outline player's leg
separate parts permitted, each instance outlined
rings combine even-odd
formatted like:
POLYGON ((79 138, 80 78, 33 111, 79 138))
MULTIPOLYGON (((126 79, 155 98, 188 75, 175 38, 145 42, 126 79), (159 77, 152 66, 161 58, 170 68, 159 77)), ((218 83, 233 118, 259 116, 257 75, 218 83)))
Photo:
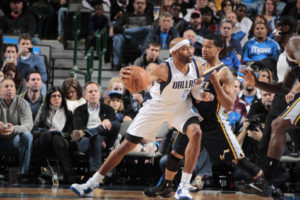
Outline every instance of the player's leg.
POLYGON ((98 171, 85 183, 83 184, 72 184, 70 188, 79 196, 92 196, 93 190, 98 187, 98 186, 100 182, 109 171, 118 165, 125 155, 136 147, 136 145, 140 142, 142 138, 134 136, 127 134, 127 135, 124 141, 113 151, 110 154, 98 171))

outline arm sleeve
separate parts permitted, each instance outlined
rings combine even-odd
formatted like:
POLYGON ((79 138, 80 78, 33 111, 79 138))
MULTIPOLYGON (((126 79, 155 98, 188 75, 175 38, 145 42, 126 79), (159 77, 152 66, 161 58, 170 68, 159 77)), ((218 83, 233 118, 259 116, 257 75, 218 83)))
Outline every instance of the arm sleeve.
POLYGON ((30 107, 28 103, 24 101, 20 101, 20 104, 18 112, 19 112, 20 120, 20 124, 22 125, 15 125, 15 128, 14 133, 18 134, 21 133, 31 131, 31 130, 33 127, 33 122, 32 115, 30 107))

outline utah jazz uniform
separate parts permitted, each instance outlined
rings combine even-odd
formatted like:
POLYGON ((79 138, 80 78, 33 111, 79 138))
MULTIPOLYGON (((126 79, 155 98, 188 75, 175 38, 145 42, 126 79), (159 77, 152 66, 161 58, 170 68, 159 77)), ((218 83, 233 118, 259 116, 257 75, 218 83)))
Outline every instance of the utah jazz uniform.
MULTIPOLYGON (((284 119, 290 119, 292 124, 296 126, 297 124, 299 127, 300 121, 300 97, 297 98, 287 106, 286 110, 281 114, 281 118, 284 119)), ((287 56, 287 61, 289 65, 289 69, 291 73, 293 73, 297 78, 299 82, 300 80, 300 61, 298 61, 289 57, 288 53, 287 56)), ((293 40, 297 39, 300 40, 300 37, 298 36, 294 36, 289 39, 289 43, 293 40)))
POLYGON ((187 121, 192 118, 195 118, 197 124, 201 116, 192 109, 191 103, 188 103, 187 98, 191 90, 199 78, 199 70, 195 60, 188 64, 189 68, 187 75, 177 69, 171 57, 164 62, 168 68, 168 80, 162 83, 156 82, 154 84, 150 91, 152 99, 150 99, 144 103, 138 114, 134 119, 128 129, 128 134, 153 141, 160 129, 162 124, 167 121, 171 126, 184 133, 184 126, 187 121))
MULTIPOLYGON (((204 71, 201 84, 202 89, 197 86, 193 88, 192 93, 192 98, 193 104, 200 114, 204 119, 200 124, 202 131, 202 143, 201 147, 205 147, 207 150, 211 159, 215 161, 219 160, 223 160, 230 161, 234 159, 238 159, 245 156, 239 144, 236 139, 236 137, 232 131, 227 118, 224 107, 218 102, 215 90, 212 84, 209 79, 210 74, 215 70, 219 73, 222 70, 227 67, 222 63, 220 64, 205 71, 204 71), (200 93, 204 91, 212 93, 214 96, 214 100, 210 102, 199 101, 200 93)), ((186 135, 179 134, 178 138, 175 142, 174 146, 174 150, 178 153, 184 155, 185 146, 183 141, 186 140, 186 145, 188 141, 186 135)))

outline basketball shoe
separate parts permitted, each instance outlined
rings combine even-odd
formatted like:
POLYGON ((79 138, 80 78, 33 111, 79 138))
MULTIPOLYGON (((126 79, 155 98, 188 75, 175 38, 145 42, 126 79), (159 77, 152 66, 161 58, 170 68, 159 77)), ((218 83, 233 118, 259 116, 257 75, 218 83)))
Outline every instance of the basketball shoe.
POLYGON ((192 200, 192 196, 191 196, 189 191, 190 185, 191 184, 186 184, 180 183, 175 194, 175 199, 178 200, 192 200))
POLYGON ((147 188, 144 190, 144 194, 149 197, 153 197, 160 196, 164 198, 168 198, 172 196, 174 192, 173 191, 172 185, 170 181, 166 181, 164 180, 158 187, 156 186, 147 188))
POLYGON ((272 190, 272 189, 264 177, 265 176, 262 176, 257 179, 249 181, 244 182, 242 181, 236 181, 235 184, 238 190, 239 190, 244 193, 251 194, 256 194, 260 196, 269 197, 271 196, 272 190))
POLYGON ((71 185, 70 188, 70 189, 80 197, 92 197, 93 195, 93 190, 99 186, 99 183, 93 183, 93 182, 90 177, 90 179, 85 183, 83 184, 78 184, 76 183, 71 185))

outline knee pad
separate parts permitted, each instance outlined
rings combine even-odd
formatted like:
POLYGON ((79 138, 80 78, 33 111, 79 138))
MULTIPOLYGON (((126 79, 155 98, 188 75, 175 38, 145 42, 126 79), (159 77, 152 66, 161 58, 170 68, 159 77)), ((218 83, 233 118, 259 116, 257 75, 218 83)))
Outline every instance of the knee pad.
POLYGON ((242 159, 238 161, 237 166, 241 169, 247 172, 253 177, 257 175, 260 170, 260 168, 256 165, 250 161, 246 158, 242 158, 242 159))
POLYGON ((173 172, 177 172, 180 164, 181 159, 180 159, 176 157, 172 154, 170 153, 168 156, 167 164, 166 168, 171 171, 173 172))

